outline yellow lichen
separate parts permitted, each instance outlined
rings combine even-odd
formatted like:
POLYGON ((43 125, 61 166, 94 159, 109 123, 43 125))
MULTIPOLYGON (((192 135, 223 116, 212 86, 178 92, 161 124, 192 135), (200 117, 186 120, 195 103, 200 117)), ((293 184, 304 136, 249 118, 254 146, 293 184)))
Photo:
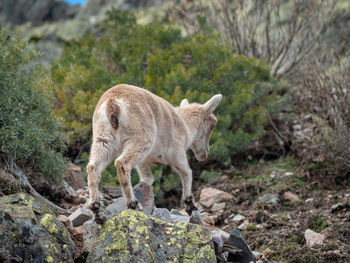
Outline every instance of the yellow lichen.
POLYGON ((49 214, 45 214, 41 220, 40 221, 40 222, 47 230, 48 231, 51 233, 58 233, 58 230, 56 225, 53 221, 53 215, 49 214))

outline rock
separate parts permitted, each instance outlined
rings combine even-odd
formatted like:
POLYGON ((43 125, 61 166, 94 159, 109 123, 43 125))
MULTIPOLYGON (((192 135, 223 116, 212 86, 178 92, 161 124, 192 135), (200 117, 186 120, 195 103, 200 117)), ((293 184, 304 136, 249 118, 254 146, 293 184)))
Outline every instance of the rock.
POLYGON ((223 203, 217 203, 213 204, 213 206, 211 208, 211 212, 217 212, 222 210, 226 207, 226 203, 222 202, 223 203))
POLYGON ((314 199, 313 198, 309 198, 305 200, 305 203, 310 203, 314 201, 314 199))
POLYGON ((120 187, 102 187, 104 193, 111 197, 111 198, 116 199, 123 196, 122 191, 120 187))
POLYGON ((350 207, 350 205, 346 204, 338 203, 336 204, 331 206, 331 212, 333 213, 337 212, 341 210, 349 209, 350 207))
POLYGON ((31 196, 23 193, 13 195, 0 197, 0 262, 74 262, 74 244, 69 234, 62 223, 56 219, 54 211, 49 208, 38 200, 31 196))
POLYGON ((72 163, 70 163, 67 173, 62 176, 63 178, 74 190, 83 189, 86 185, 82 171, 80 167, 72 163))
POLYGON ((62 1, 46 0, 2 0, 0 6, 0 24, 10 23, 17 25, 22 24, 26 22, 30 22, 35 25, 48 21, 56 21, 73 17, 77 13, 79 6, 69 6, 66 2, 62 1))
POLYGON ((104 211, 104 213, 107 218, 108 219, 120 212, 127 209, 127 206, 124 198, 123 197, 119 197, 121 198, 116 199, 109 205, 108 206, 104 211))
POLYGON ((259 203, 273 204, 275 204, 273 205, 278 204, 279 200, 279 198, 278 194, 266 194, 264 195, 259 197, 258 200, 259 203))
POLYGON ((68 227, 72 224, 71 223, 68 217, 64 215, 59 215, 57 218, 58 221, 62 222, 64 226, 68 227))
POLYGON ((233 197, 232 195, 226 192, 213 188, 209 188, 211 187, 202 189, 200 196, 200 200, 199 203, 205 207, 209 208, 210 207, 215 203, 218 203, 223 202, 223 201, 232 199, 233 197))
POLYGON ((181 213, 180 212, 178 209, 171 209, 170 214, 175 215, 184 215, 181 213))
POLYGON ((304 234, 306 240, 306 244, 309 248, 313 247, 317 245, 322 245, 324 241, 325 236, 322 234, 317 233, 310 229, 307 229, 304 234))
POLYGON ((81 208, 78 209, 68 217, 74 227, 80 226, 81 225, 85 222, 93 217, 91 211, 92 210, 81 208))
POLYGON ((243 237, 238 230, 235 229, 230 231, 230 233, 229 244, 234 247, 241 249, 243 252, 241 255, 237 254, 235 255, 231 253, 229 253, 228 260, 229 262, 233 262, 248 263, 252 261, 254 261, 255 258, 252 252, 243 237))
POLYGON ((291 176, 295 175, 291 172, 286 172, 285 171, 284 176, 289 177, 287 176, 291 176))
POLYGON ((203 220, 199 211, 193 211, 189 220, 189 223, 196 224, 202 226, 204 226, 204 224, 203 220))
POLYGON ((249 224, 249 220, 248 219, 246 220, 241 224, 238 226, 238 229, 241 230, 245 230, 249 224))
POLYGON ((154 217, 167 222, 172 222, 171 215, 168 209, 164 208, 155 208, 152 215, 154 217))
POLYGON ((288 191, 284 193, 283 194, 283 198, 286 200, 290 200, 288 201, 295 202, 300 201, 300 198, 298 196, 293 193, 289 191, 288 191))
POLYGON ((238 214, 234 216, 232 220, 235 222, 237 222, 237 223, 242 221, 246 219, 245 218, 243 215, 238 214))
POLYGON ((93 248, 93 244, 95 240, 98 235, 99 231, 99 225, 95 222, 96 221, 92 219, 87 221, 84 224, 73 229, 76 230, 76 234, 81 235, 82 240, 83 238, 83 243, 86 250, 88 251, 92 249, 93 248))
POLYGON ((133 187, 135 195, 135 196, 142 206, 143 208, 143 212, 147 215, 149 216, 153 214, 152 213, 155 207, 154 202, 154 197, 153 188, 152 186, 145 183, 139 183, 133 187))
MULTIPOLYGON (((144 183, 140 183, 136 185, 135 185, 133 189, 134 189, 135 196, 142 206, 143 208, 143 212, 150 216, 153 214, 153 210, 155 209, 154 200, 153 188, 149 185, 144 183)), ((124 197, 118 197, 120 198, 116 199, 110 204, 107 207, 103 212, 105 215, 107 219, 108 219, 120 212, 127 209, 127 206, 124 197)))
POLYGON ((216 255, 221 254, 223 250, 224 242, 222 238, 221 234, 216 231, 211 231, 213 238, 213 240, 215 252, 216 255))
POLYGON ((175 215, 171 214, 171 219, 173 223, 189 223, 190 219, 190 217, 188 216, 179 215, 175 215))
POLYGON ((178 262, 182 261, 199 262, 216 262, 214 248, 210 231, 197 225, 192 224, 180 223, 175 224, 162 221, 155 218, 146 216, 144 213, 132 210, 124 210, 117 215, 106 222, 102 227, 101 231, 88 255, 86 263, 105 262, 178 262))

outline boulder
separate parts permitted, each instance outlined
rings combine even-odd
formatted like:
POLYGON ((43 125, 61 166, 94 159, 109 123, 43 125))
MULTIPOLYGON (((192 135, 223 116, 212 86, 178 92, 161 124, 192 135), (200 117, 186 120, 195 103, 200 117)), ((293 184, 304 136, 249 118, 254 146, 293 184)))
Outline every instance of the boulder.
POLYGON ((63 1, 47 0, 2 0, 0 4, 0 24, 10 23, 17 25, 29 22, 33 23, 35 25, 45 22, 50 21, 50 22, 65 19, 73 18, 78 11, 79 7, 78 5, 72 6, 63 1))
POLYGON ((54 211, 38 200, 27 194, 20 193, 12 195, 0 197, 0 262, 74 262, 74 244, 69 234, 62 223, 56 219, 54 211))
POLYGON ((232 254, 234 253, 229 253, 228 260, 229 262, 233 262, 248 263, 252 261, 254 262, 255 257, 254 256, 248 245, 243 237, 238 230, 235 229, 230 231, 230 235, 229 240, 230 245, 243 251, 242 252, 242 253, 237 254, 239 253, 232 254))
POLYGON ((214 204, 217 203, 232 199, 233 197, 232 195, 228 193, 214 188, 209 187, 207 188, 202 189, 200 196, 200 200, 199 203, 205 207, 209 208, 210 207, 214 204))
POLYGON ((186 262, 216 262, 214 247, 210 231, 197 225, 184 223, 178 223, 176 224, 162 221, 156 218, 147 216, 142 212, 131 210, 124 210, 109 220, 103 225, 100 233, 95 241, 87 259, 87 263, 104 262, 186 262))

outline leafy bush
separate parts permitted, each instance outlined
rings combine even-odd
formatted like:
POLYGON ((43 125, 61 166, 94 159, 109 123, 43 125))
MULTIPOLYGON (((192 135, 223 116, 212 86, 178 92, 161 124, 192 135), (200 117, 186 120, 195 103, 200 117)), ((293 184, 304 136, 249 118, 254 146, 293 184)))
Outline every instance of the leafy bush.
POLYGON ((20 41, 18 37, 10 35, 7 31, 0 29, 0 139, 0 160, 5 164, 13 162, 23 167, 30 168, 35 172, 39 172, 56 180, 63 172, 65 168, 65 163, 60 151, 64 150, 64 137, 59 128, 56 119, 52 116, 51 109, 48 97, 44 93, 44 88, 47 93, 52 84, 45 74, 39 69, 32 65, 32 60, 36 55, 34 51, 27 50, 26 43, 20 41))
MULTIPOLYGON (((94 108, 102 92, 119 83, 126 83, 142 86, 167 100, 174 105, 179 105, 181 99, 186 98, 193 102, 203 103, 216 93, 222 93, 225 97, 216 111, 219 121, 211 139, 211 161, 222 164, 230 164, 232 155, 237 154, 263 135, 266 121, 265 112, 277 112, 287 97, 276 94, 280 83, 269 75, 269 69, 264 62, 254 58, 250 59, 245 56, 232 54, 230 47, 219 42, 216 35, 181 36, 179 30, 155 21, 147 25, 138 25, 134 16, 129 13, 112 10, 103 26, 100 37, 87 36, 67 46, 64 57, 53 66, 52 73, 56 86, 57 105, 55 113, 65 119, 65 128, 69 137, 70 157, 86 159, 88 154, 80 154, 87 151, 91 130, 91 119, 94 108)), ((160 188, 169 190, 168 183, 170 179, 162 179, 160 188)), ((108 168, 106 172, 115 174, 114 168, 108 168)), ((161 168, 163 173, 170 174, 169 170, 161 168)))
POLYGON ((345 57, 341 60, 328 56, 320 56, 308 61, 305 65, 304 69, 304 73, 301 77, 300 93, 303 94, 298 102, 301 108, 304 112, 309 114, 310 118, 305 118, 301 123, 301 131, 295 133, 294 149, 298 149, 297 153, 305 163, 309 163, 311 170, 317 170, 320 174, 330 175, 331 181, 327 180, 328 186, 332 180, 334 184, 338 184, 337 180, 344 183, 344 176, 350 175, 350 119, 349 110, 350 96, 349 92, 350 86, 350 77, 348 73, 350 68, 350 61, 349 57, 345 57))

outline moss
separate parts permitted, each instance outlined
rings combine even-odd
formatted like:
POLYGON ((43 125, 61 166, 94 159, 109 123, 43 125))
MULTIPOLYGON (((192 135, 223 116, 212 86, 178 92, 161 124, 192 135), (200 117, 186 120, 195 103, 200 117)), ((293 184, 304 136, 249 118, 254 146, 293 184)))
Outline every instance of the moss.
POLYGON ((309 224, 309 228, 314 231, 319 233, 320 232, 326 228, 327 226, 328 228, 328 223, 321 218, 318 218, 314 217, 310 220, 309 224))
POLYGON ((246 228, 247 231, 252 232, 256 231, 256 224, 249 224, 246 228))
POLYGON ((58 233, 58 230, 56 225, 53 221, 53 215, 49 214, 45 214, 41 220, 40 221, 41 224, 46 228, 49 233, 53 234, 58 233))

